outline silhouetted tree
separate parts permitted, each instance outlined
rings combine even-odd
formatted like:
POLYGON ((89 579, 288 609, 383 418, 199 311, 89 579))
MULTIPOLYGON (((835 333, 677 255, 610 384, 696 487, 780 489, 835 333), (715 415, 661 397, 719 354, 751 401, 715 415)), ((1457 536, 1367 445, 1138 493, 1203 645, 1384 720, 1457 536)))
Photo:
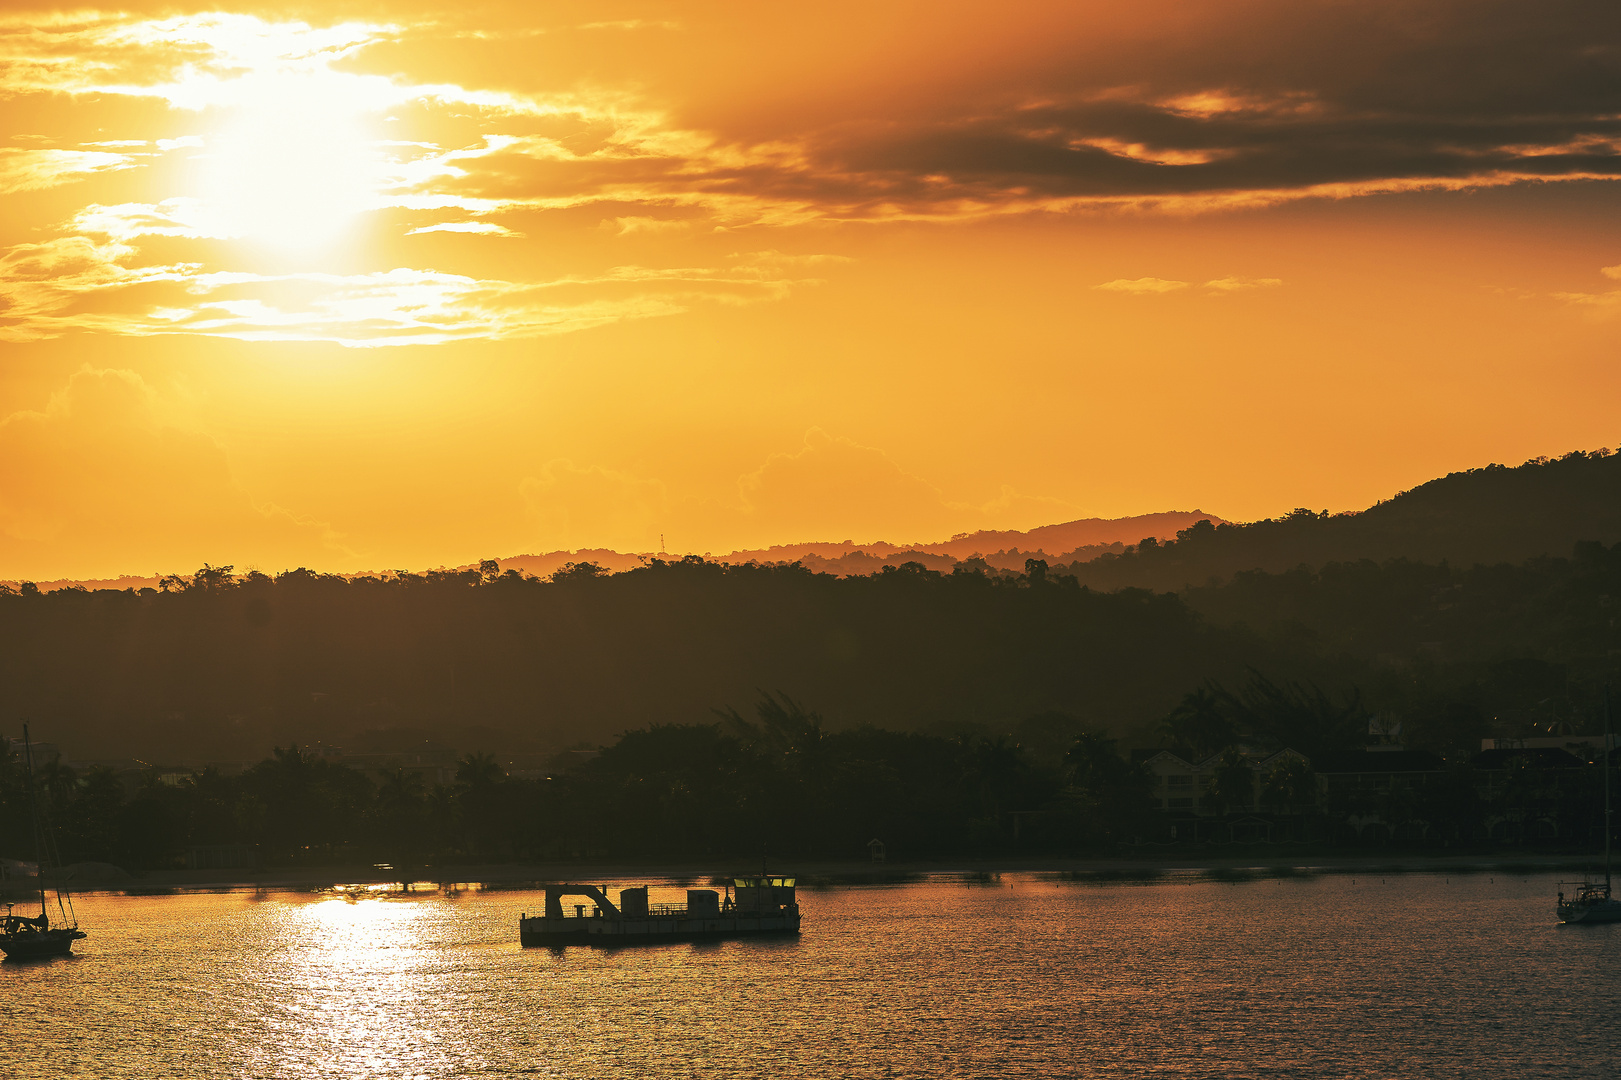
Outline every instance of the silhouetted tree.
POLYGON ((1202 759, 1232 745, 1240 735, 1225 707, 1227 699, 1219 688, 1202 687, 1188 693, 1163 721, 1162 729, 1175 746, 1189 750, 1195 758, 1202 759))
POLYGON ((1226 814, 1236 810, 1246 810, 1253 806, 1255 798, 1255 774, 1250 764, 1237 749, 1230 748, 1223 752, 1211 776, 1210 783, 1202 798, 1204 805, 1217 813, 1226 814))

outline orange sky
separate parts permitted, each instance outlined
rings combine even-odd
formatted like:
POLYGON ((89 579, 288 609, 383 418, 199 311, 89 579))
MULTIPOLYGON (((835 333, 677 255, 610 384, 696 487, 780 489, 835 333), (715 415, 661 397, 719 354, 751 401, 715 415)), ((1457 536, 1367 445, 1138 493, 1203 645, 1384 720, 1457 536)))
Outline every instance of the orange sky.
POLYGON ((583 545, 704 552, 814 539, 924 541, 963 531, 1197 507, 1236 520, 1295 508, 1355 509, 1448 470, 1617 443, 1621 20, 1602 4, 1295 3, 824 4, 391 4, 15 9, 0 17, 0 200, 0 580, 191 570, 204 561, 264 568, 414 568, 583 545))

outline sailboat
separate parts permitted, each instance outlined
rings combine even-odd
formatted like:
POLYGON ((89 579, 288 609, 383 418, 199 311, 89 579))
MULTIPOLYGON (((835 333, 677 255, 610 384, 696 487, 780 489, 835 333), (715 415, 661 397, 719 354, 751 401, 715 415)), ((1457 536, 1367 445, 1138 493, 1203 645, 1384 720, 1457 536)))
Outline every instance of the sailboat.
POLYGON ((1557 904, 1557 915, 1561 923, 1592 923, 1621 922, 1621 901, 1612 897, 1611 836, 1611 807, 1610 758, 1611 752, 1609 690, 1606 686, 1604 710, 1605 721, 1602 757, 1604 781, 1604 871, 1602 883, 1591 880, 1574 883, 1561 883, 1557 904), (1564 888, 1575 889, 1574 895, 1567 898, 1564 888))
POLYGON ((7 904, 5 915, 0 917, 0 949, 9 959, 23 960, 70 955, 72 942, 88 936, 78 926, 70 896, 58 886, 55 891, 59 917, 53 920, 48 910, 45 881, 48 850, 35 799, 31 742, 26 724, 23 729, 29 807, 37 856, 40 912, 37 917, 16 914, 14 904, 7 904))

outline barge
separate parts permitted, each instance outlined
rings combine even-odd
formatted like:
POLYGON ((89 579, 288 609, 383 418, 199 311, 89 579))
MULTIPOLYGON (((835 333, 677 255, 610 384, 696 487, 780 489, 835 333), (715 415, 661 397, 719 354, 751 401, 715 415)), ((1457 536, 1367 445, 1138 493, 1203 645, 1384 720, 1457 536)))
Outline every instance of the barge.
POLYGON ((598 946, 616 946, 768 935, 798 935, 801 917, 795 897, 795 878, 763 875, 730 878, 724 886, 724 894, 713 889, 687 889, 685 904, 649 903, 647 886, 621 888, 616 905, 602 887, 577 883, 558 883, 545 886, 545 912, 539 915, 522 914, 519 925, 521 946, 584 944, 598 946), (590 903, 571 903, 565 911, 564 898, 584 897, 590 903))

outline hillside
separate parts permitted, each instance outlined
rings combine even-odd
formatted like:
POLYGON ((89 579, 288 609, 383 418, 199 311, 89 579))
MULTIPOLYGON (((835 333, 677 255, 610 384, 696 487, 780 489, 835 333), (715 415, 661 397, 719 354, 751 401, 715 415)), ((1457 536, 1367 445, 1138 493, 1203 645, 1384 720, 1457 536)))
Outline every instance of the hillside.
POLYGON ((1517 467, 1490 465, 1433 480, 1358 513, 1330 514, 1301 509, 1283 517, 1245 524, 1213 523, 1181 531, 1173 542, 1147 544, 1070 563, 1065 570, 1090 587, 1108 590, 1130 586, 1174 591, 1251 570, 1282 571, 1301 566, 1318 567, 1337 562, 1400 559, 1467 566, 1520 562, 1541 556, 1569 554, 1578 542, 1614 543, 1621 539, 1621 456, 1601 451, 1530 461, 1517 467))
POLYGON ((1020 731, 1028 718, 1061 714, 1062 722, 1151 742, 1166 711, 1209 680, 1237 686, 1252 672, 1315 683, 1466 742, 1497 725, 1505 734, 1570 715, 1612 671, 1621 646, 1606 605, 1621 591, 1621 458, 1578 454, 1511 468, 1493 466, 1440 478, 1359 514, 1298 513, 1249 525, 1198 521, 1167 542, 1145 541, 1094 558, 1018 572, 928 551, 838 554, 846 568, 866 559, 867 576, 816 574, 811 553, 801 563, 642 559, 601 552, 564 553, 577 569, 549 576, 545 564, 369 576, 203 572, 151 589, 29 591, 0 588, 0 733, 30 717, 79 757, 117 755, 182 761, 251 759, 288 740, 382 745, 429 737, 464 746, 538 755, 656 723, 705 723, 717 708, 753 701, 761 689, 786 691, 842 728, 1020 731))
POLYGON ((1621 653, 1608 603, 1621 591, 1621 545, 1581 544, 1573 556, 1468 570, 1409 561, 1333 563, 1320 570, 1249 571, 1181 595, 1085 590, 1072 577, 892 569, 867 577, 816 576, 797 566, 727 566, 692 558, 608 575, 579 570, 552 581, 490 571, 353 579, 294 571, 276 578, 201 574, 166 592, 0 593, 0 733, 15 733, 25 717, 75 758, 129 757, 177 763, 252 760, 291 740, 395 751, 425 740, 541 760, 567 745, 596 745, 647 725, 710 723, 722 707, 746 705, 764 690, 783 691, 825 715, 831 728, 1000 733, 1027 745, 1086 728, 1153 745, 1160 721, 1188 694, 1212 683, 1242 687, 1256 671, 1281 684, 1312 684, 1361 709, 1402 717, 1412 740, 1441 749, 1558 726, 1591 725, 1590 707, 1621 653))

